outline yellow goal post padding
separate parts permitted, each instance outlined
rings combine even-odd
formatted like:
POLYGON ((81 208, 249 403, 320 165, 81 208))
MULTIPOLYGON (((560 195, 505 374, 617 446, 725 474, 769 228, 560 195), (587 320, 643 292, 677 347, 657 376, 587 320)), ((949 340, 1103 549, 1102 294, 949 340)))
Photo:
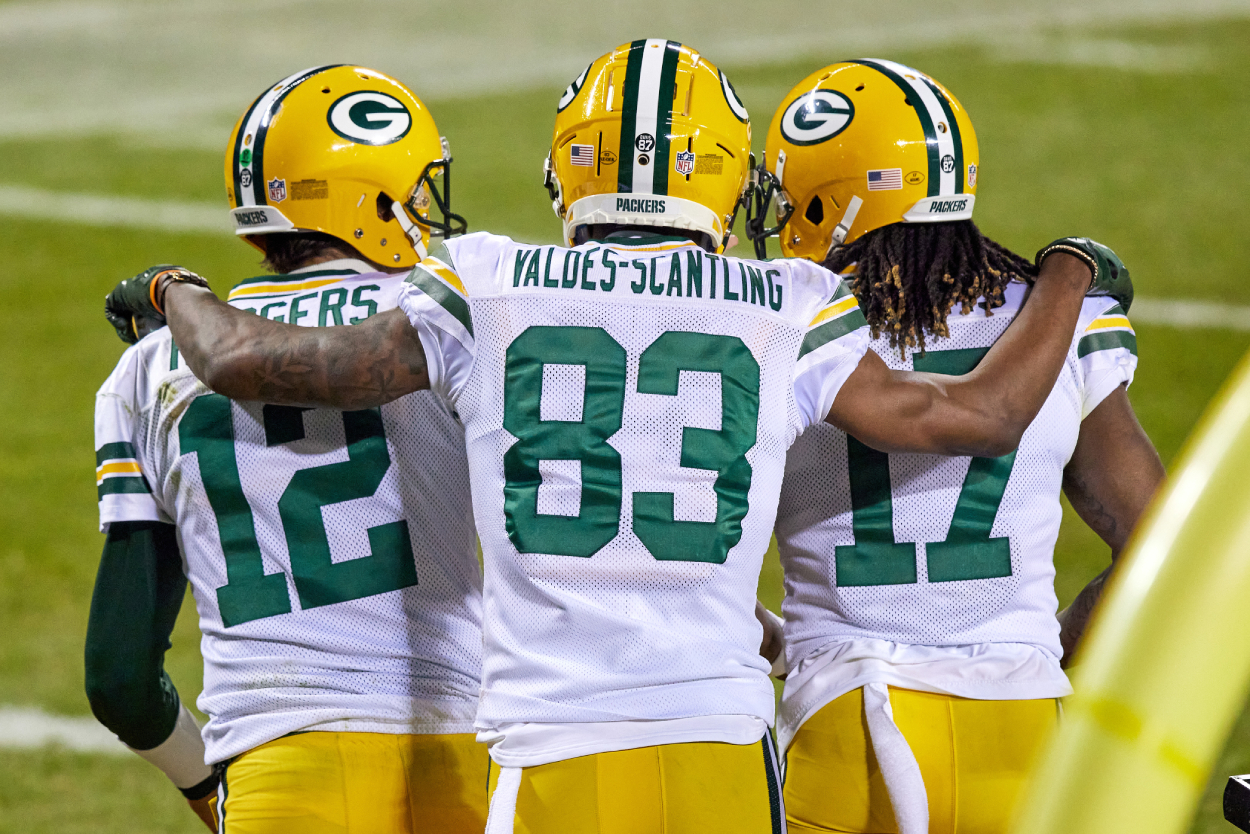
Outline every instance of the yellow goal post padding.
POLYGON ((1185 830, 1204 789, 1213 762, 1246 697, 1250 676, 1250 354, 1245 356, 1192 433, 1170 480, 1143 520, 1093 621, 1073 679, 1075 694, 1065 701, 1061 725, 1042 759, 1012 832, 1016 834, 1164 834, 1185 830))

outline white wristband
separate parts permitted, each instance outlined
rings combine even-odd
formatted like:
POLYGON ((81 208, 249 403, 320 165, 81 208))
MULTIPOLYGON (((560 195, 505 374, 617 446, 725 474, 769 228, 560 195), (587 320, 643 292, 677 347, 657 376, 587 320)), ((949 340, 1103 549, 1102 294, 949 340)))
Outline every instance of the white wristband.
POLYGON ((185 705, 180 705, 180 712, 174 728, 169 737, 158 746, 145 750, 132 750, 166 774, 176 787, 183 789, 194 787, 212 775, 212 768, 205 764, 205 747, 198 724, 185 705))

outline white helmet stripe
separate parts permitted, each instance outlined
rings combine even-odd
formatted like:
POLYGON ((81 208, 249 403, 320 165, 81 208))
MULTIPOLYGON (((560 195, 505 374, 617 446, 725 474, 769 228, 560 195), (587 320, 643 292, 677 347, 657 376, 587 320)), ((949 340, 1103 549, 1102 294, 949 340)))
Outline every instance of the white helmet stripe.
POLYGON ((261 128, 267 128, 272 116, 271 110, 276 100, 293 85, 326 67, 322 66, 311 68, 292 74, 272 87, 257 100, 241 126, 234 161, 236 167, 235 182, 240 184, 235 197, 238 207, 265 205, 263 197, 258 201, 257 196, 264 193, 263 173, 256 167, 255 140, 261 128), (246 157, 241 151, 247 151, 246 157))
POLYGON ((634 137, 635 149, 633 156, 633 193, 648 194, 654 193, 655 149, 659 139, 657 132, 657 118, 661 77, 667 41, 663 39, 648 39, 643 50, 636 103, 636 113, 634 137), (637 149, 637 137, 644 134, 651 136, 653 141, 646 153, 649 162, 645 165, 640 162, 641 153, 637 149))
POLYGON ((945 165, 941 166, 939 185, 936 195, 931 191, 930 196, 958 194, 955 160, 963 157, 955 148, 952 125, 946 124, 948 120, 945 111, 933 90, 922 78, 923 74, 912 68, 887 60, 874 59, 862 63, 876 65, 889 70, 907 83, 916 97, 925 108, 933 125, 938 148, 938 159, 943 160, 949 157, 952 163, 948 172, 945 165), (941 130, 937 125, 946 125, 946 131, 941 130))

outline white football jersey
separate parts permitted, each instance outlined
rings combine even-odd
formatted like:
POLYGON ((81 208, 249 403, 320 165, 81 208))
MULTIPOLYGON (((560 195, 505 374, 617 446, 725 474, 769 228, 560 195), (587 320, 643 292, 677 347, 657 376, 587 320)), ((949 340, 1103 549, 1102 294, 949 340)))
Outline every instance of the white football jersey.
MULTIPOLYGON (((128 350, 97 396, 96 436, 101 523, 150 520, 174 522, 199 616, 206 673, 198 707, 211 717, 204 734, 210 764, 292 732, 312 730, 400 733, 471 733, 478 694, 481 657, 481 588, 462 426, 437 396, 416 392, 377 409, 348 412, 235 402, 213 393, 193 376, 164 327, 128 350)), ((297 272, 245 281, 230 293, 230 303, 271 318, 309 326, 350 325, 394 306, 404 277, 377 273, 359 261, 338 261, 297 272)))
POLYGON ((451 401, 465 423, 475 510, 486 563, 483 688, 477 723, 500 765, 528 765, 611 749, 692 740, 757 742, 772 721, 774 694, 759 649, 762 632, 752 613, 762 558, 770 541, 786 450, 801 431, 824 418, 836 393, 867 350, 867 329, 855 300, 834 274, 806 261, 756 262, 709 254, 692 244, 664 238, 568 247, 523 245, 503 237, 475 234, 456 238, 416 268, 399 303, 422 336, 434 389, 451 401), (559 732, 532 734, 532 725, 561 725, 559 732))
MULTIPOLYGON (((818 654, 844 663, 871 655, 881 668, 951 659, 941 652, 908 652, 907 647, 1012 646, 990 660, 985 651, 972 652, 963 664, 986 658, 984 670, 1011 668, 1049 686, 1067 687, 1057 663, 1061 654, 1054 587, 1053 551, 1062 516, 1059 498, 1064 469, 1074 450, 1082 420, 1117 386, 1131 382, 1137 361, 1135 336, 1120 306, 1106 297, 1086 299, 1059 381, 1013 453, 994 459, 876 452, 827 424, 809 430, 790 450, 775 530, 785 574, 784 612, 788 668, 799 672, 788 680, 782 719, 791 726, 841 692, 799 692, 817 671, 804 663, 818 654), (839 656, 836 646, 855 641, 889 641, 889 645, 864 644, 839 656)), ((929 337, 925 354, 891 348, 884 333, 870 346, 894 369, 960 374, 970 371, 1010 324, 1024 302, 1024 285, 1008 286, 1004 305, 987 314, 983 306, 948 317, 950 338, 929 337)), ((968 697, 1053 697, 1063 691, 1040 695, 946 681, 931 688, 968 697)), ((933 665, 932 672, 950 678, 951 663, 933 665)), ((884 682, 898 685, 901 681, 887 673, 884 682)))

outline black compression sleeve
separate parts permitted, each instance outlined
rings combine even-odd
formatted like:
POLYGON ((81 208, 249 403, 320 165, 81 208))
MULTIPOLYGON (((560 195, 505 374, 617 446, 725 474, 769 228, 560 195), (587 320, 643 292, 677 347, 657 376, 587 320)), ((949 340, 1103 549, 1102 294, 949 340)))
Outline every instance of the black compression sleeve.
POLYGON ((116 522, 110 525, 93 593, 85 647, 85 688, 95 717, 129 746, 143 751, 158 746, 172 734, 180 709, 179 695, 163 669, 164 654, 187 587, 173 525, 155 522, 116 522))

